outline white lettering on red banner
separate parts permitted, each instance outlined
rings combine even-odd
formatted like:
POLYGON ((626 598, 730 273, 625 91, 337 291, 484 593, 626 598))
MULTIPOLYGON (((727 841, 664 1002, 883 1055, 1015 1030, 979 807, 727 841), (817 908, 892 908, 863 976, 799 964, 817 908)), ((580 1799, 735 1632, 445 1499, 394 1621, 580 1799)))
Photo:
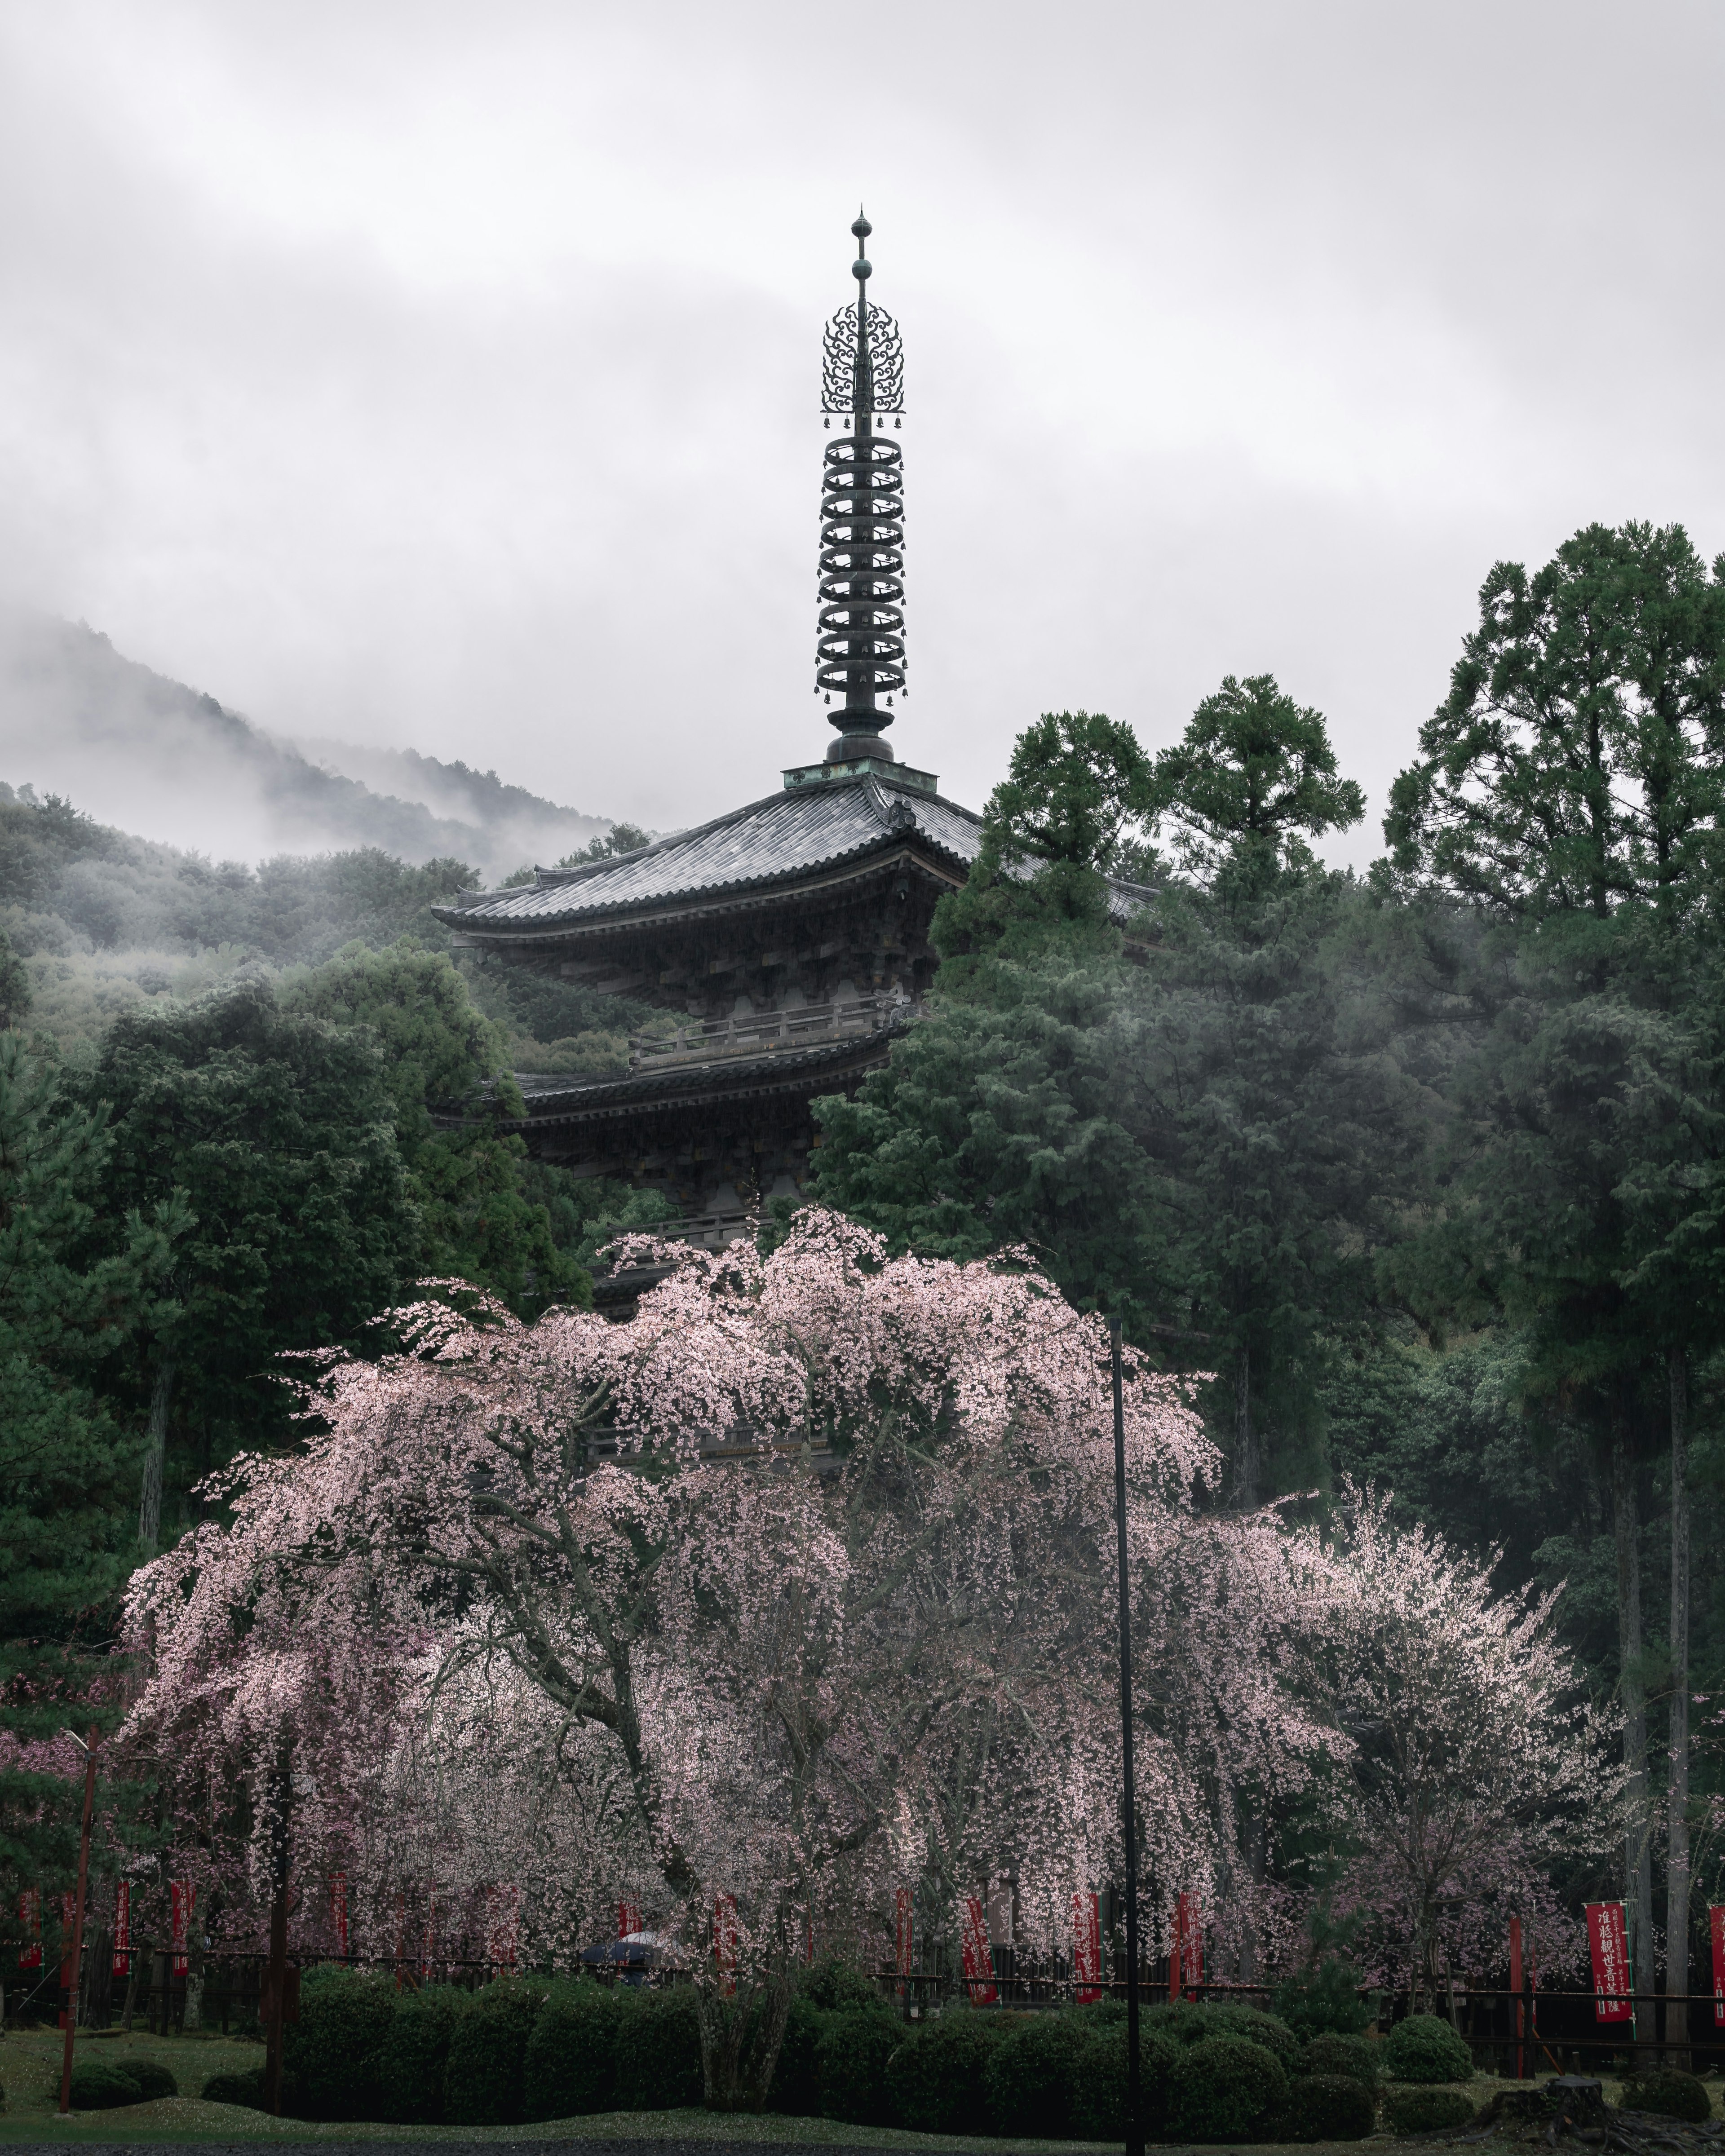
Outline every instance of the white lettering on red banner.
POLYGON ((736 1974, 738 1964, 739 1936, 736 1897, 732 1894, 716 1897, 714 1917, 714 1950, 720 1989, 724 1995, 734 1994, 737 1986, 736 1974))
POLYGON ((1715 2026, 1725 2026, 1725 1904, 1710 1907, 1709 1917, 1712 1958, 1715 2026))
POLYGON ((184 1976, 189 1970, 188 1945, 196 1897, 195 1886, 189 1881, 170 1881, 171 1942, 172 1949, 172 1974, 184 1976))
POLYGON ((973 2004, 993 2005, 998 1998, 997 1988, 992 1981, 993 1967, 983 1904, 978 1897, 968 1897, 963 1904, 961 1929, 964 1973, 973 2004))
POLYGON ((347 1874, 343 1871, 337 1871, 330 1876, 331 1923, 338 1957, 345 1961, 349 1956, 349 1934, 347 1874))
POLYGON ((39 1969, 42 1965, 41 1921, 41 1896, 39 1888, 31 1888, 20 1892, 18 1902, 18 1919, 24 1942, 19 1948, 18 1964, 20 1968, 39 1969))
POLYGON ((1596 2020, 1602 2023, 1633 2020, 1634 2014, 1624 1904, 1615 1902, 1585 1905, 1595 1994, 1596 2020))
POLYGON ((117 1883, 113 1940, 112 1974, 116 1976, 129 1975, 131 1941, 130 1919, 130 1881, 122 1879, 117 1883))

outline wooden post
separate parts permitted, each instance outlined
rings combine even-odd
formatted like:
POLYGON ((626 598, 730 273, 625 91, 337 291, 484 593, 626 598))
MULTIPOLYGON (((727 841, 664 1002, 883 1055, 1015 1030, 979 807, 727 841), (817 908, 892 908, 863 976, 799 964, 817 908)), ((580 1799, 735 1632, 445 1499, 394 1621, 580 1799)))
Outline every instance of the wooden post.
POLYGON ((1509 1921, 1511 1989, 1514 1996, 1513 2013, 1516 2042, 1516 2077, 1518 2081, 1525 2077, 1524 2023, 1522 1924, 1518 1916, 1512 1916, 1509 1921))
POLYGON ((59 2110, 61 2116, 69 2115, 75 2029, 78 2015, 81 1956, 87 1893, 89 1856, 93 1810, 98 1733, 95 1725, 90 1727, 85 1748, 86 1763, 68 2001, 59 2110))

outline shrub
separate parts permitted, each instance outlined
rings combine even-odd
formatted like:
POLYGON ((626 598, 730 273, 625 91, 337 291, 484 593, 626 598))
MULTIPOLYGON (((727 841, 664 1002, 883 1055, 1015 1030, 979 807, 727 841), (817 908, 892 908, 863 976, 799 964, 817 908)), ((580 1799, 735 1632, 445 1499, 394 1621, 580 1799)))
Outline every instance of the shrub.
POLYGON ((829 2011, 886 2004, 877 1986, 857 1964, 841 1956, 829 1954, 807 1968, 798 1986, 798 1994, 819 2010, 829 2011))
POLYGON ((693 1985, 678 1984, 663 1989, 639 1991, 631 1996, 619 2020, 616 2046, 618 2107, 640 2112, 700 2106, 704 2087, 697 2000, 693 1985))
POLYGON ((1172 2139, 1199 2143, 1260 2138, 1286 2102, 1289 2082, 1276 2056, 1262 2046, 1240 2036, 1218 2034, 1184 2047, 1170 2071, 1168 2131, 1172 2139))
POLYGON ((394 2016, 397 1996, 392 1979, 379 1973, 326 1967, 309 1971, 300 1986, 300 2020, 285 2029, 283 2057, 283 2108, 292 2115, 309 2119, 363 2120, 377 2117, 379 2107, 377 2058, 394 2016))
POLYGON ((1378 2079, 1378 2046, 1372 2040, 1358 2035, 1326 2033, 1315 2035, 1306 2048, 1305 2071, 1313 2076, 1349 2077, 1375 2091, 1378 2079))
POLYGON ((454 1987, 438 1987, 398 1995, 393 2020, 377 2052, 376 2068, 379 2117, 401 2123, 434 2123, 443 2119, 445 2075, 451 2041, 457 2023, 470 2010, 471 1994, 454 1987))
POLYGON ((491 1982, 475 1995, 471 2009, 456 2022, 450 2039, 444 2074, 444 2117, 448 2123, 463 2124, 502 2124, 519 2122, 522 2112, 525 2056, 543 1993, 514 1978, 491 1982))
POLYGON ((1396 2135, 1404 2137, 1447 2130, 1470 2123, 1475 2112, 1471 2102, 1459 2088, 1435 2085, 1418 2085, 1391 2088, 1386 2092, 1383 2101, 1386 2123, 1396 2135))
MULTIPOLYGON (((1072 2118, 1074 2133, 1081 2138, 1119 2142, 1125 2138, 1127 2084, 1127 2031, 1123 2016, 1091 2020, 1093 2009, 1078 2009, 1081 2040, 1072 2064, 1072 2118)), ((1141 2030, 1139 2053, 1142 2125, 1147 2133, 1159 2134, 1166 2120, 1171 2070, 1181 2054, 1180 2047, 1168 2035, 1144 2035, 1141 2030)))
POLYGON ((819 2100, 817 2051, 825 2016, 806 1996, 798 1995, 791 2001, 768 2100, 773 2111, 803 2117, 819 2115, 819 2100))
POLYGON ((1625 2079, 1620 2098, 1622 2107, 1694 2123, 1703 2122, 1712 2116, 1711 2097, 1706 2087, 1696 2076, 1671 2066, 1654 2064, 1636 2071, 1625 2079))
POLYGON ((1242 2038, 1272 2053, 1286 2074, 1298 2070, 1303 2053, 1301 2041, 1286 2023, 1256 2009, 1230 2004, 1196 2004, 1182 2000, 1150 2006, 1141 2015, 1142 2032, 1168 2036, 1185 2046, 1219 2035, 1242 2038))
POLYGON ((995 2132, 1027 2138, 1059 2139, 1071 2137, 1076 2064, 1090 2033, 1076 2012, 1046 2012, 1014 2018, 1003 2040, 994 2048, 983 2069, 983 2090, 989 2119, 995 2132))
POLYGON ((144 2100, 141 2084, 120 2061, 97 2057, 75 2062, 70 2084, 70 2104, 74 2110, 100 2110, 136 2104, 144 2100))
POLYGON ((953 2135, 975 2135, 987 2130, 983 2078, 989 2056, 1008 2032, 1004 2020, 961 2005, 912 2027, 891 2057, 886 2079, 896 2123, 914 2131, 953 2135))
POLYGON ((238 2071, 219 2072, 207 2078, 201 2094, 205 2102, 231 2104, 261 2110, 266 2108, 263 2069, 259 2067, 238 2071))
POLYGON ((545 2120, 605 2112, 616 2105, 617 2040, 624 2005, 616 1988, 588 1981, 553 1995, 541 2007, 527 2044, 523 2070, 523 2110, 527 2120, 545 2120))
POLYGON ((1468 2047, 1448 2021, 1431 2014, 1411 2015, 1394 2025, 1384 2043, 1384 2068, 1389 2079, 1405 2083, 1436 2084, 1471 2080, 1473 2061, 1468 2047))
POLYGON ((1370 2001, 1359 1992, 1359 1971, 1351 1964, 1332 1955, 1314 1972, 1290 1979, 1277 1987, 1272 1997, 1272 2013, 1303 2038, 1329 2033, 1355 2035, 1363 2031, 1373 2016, 1370 2001))
POLYGON ((1279 2138, 1296 2142, 1358 2140, 1371 2134, 1376 2124, 1376 2103, 1371 2090, 1355 2076, 1315 2072, 1301 2076, 1291 2084, 1278 2128, 1279 2138))
POLYGON ((127 2058, 121 2069, 139 2085, 142 2101, 149 2101, 178 2096, 177 2080, 171 2069, 159 2061, 147 2058, 127 2058))
POLYGON ((821 2115, 858 2125, 884 2125, 890 2120, 890 2100, 886 2076, 887 2063, 904 2037, 903 2025, 878 2001, 873 2005, 853 2007, 824 2015, 815 2052, 821 2115))

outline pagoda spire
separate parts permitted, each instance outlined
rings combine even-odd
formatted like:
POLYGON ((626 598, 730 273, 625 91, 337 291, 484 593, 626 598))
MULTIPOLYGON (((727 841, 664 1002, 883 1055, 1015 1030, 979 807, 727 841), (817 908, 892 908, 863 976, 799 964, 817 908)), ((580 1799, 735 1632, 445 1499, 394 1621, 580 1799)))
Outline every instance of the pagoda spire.
POLYGON ((881 735, 892 721, 892 697, 906 691, 903 601, 903 465, 901 447, 885 431, 888 417, 896 429, 904 408, 902 344, 895 319, 868 301, 871 264, 863 247, 873 228, 861 211, 850 228, 859 244, 852 270, 858 297, 829 321, 824 337, 823 408, 829 428, 834 417, 844 417, 845 430, 825 449, 822 502, 817 691, 842 700, 829 716, 840 736, 826 752, 829 763, 893 757, 881 735))

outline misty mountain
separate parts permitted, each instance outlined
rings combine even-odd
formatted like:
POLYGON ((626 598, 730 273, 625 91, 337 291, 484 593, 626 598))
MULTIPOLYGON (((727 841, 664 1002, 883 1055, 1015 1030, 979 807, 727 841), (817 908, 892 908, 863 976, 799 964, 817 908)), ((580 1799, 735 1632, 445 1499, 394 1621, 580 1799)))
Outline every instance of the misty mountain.
POLYGON ((554 862, 609 828, 608 820, 552 803, 495 777, 404 751, 376 751, 324 741, 300 744, 276 737, 211 696, 127 659, 88 625, 0 608, 0 778, 69 798, 98 820, 185 849, 255 862, 274 855, 379 848, 413 865, 455 856, 491 881, 526 861, 554 862))

